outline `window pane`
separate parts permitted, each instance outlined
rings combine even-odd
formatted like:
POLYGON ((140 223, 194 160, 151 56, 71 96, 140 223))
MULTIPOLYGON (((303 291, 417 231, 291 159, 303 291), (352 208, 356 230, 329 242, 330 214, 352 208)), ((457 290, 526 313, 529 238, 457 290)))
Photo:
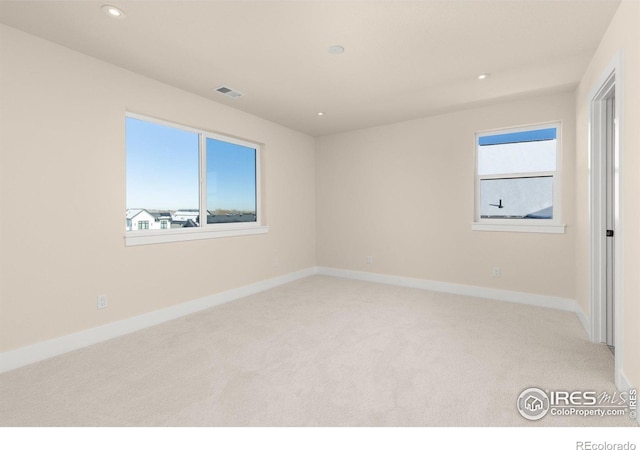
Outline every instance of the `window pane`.
POLYGON ((556 170, 556 140, 512 143, 479 146, 478 151, 478 174, 482 175, 516 173, 539 172, 548 172, 556 170))
POLYGON ((542 177, 528 177, 493 179, 486 179, 480 180, 481 199, 480 212, 482 218, 543 219, 553 219, 553 176, 544 176, 542 177))
POLYGON ((242 222, 256 222, 256 149, 207 137, 206 143, 207 179, 207 224, 242 222))
POLYGON ((199 163, 198 134, 167 126, 126 117, 126 230, 179 228, 187 226, 197 226, 199 202, 199 163))

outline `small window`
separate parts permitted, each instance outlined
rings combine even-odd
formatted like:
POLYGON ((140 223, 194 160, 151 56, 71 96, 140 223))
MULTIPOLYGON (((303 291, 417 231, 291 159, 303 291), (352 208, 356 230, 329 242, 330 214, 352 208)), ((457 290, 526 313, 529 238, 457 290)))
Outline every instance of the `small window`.
POLYGON ((564 226, 559 225, 560 210, 559 206, 560 178, 558 169, 560 152, 559 140, 560 128, 559 124, 480 133, 476 133, 476 180, 475 184, 476 208, 473 229, 496 231, 519 231, 564 232, 564 226))
POLYGON ((133 245, 262 233, 268 229, 260 224, 260 146, 250 142, 127 113, 126 122, 126 245, 133 245), (137 231, 131 230, 131 219, 139 214, 154 219, 150 228, 150 221, 138 221, 137 231))

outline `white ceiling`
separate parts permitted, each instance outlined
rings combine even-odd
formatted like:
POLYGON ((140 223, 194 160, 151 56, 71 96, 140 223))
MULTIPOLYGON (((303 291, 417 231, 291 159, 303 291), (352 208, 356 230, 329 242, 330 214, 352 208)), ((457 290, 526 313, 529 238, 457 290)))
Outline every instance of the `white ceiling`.
POLYGON ((90 1, 22 1, 0 1, 0 22, 50 40, 73 49, 283 125, 316 136, 425 116, 468 106, 545 92, 572 89, 577 84, 618 6, 619 0, 403 1, 90 1), (100 8, 105 3, 116 5, 126 12, 125 19, 111 19, 100 8), (222 83, 246 94, 234 100, 214 91, 222 83), (328 53, 328 46, 339 44, 347 50, 339 56, 328 53), (481 82, 476 76, 487 71, 493 76, 481 82))

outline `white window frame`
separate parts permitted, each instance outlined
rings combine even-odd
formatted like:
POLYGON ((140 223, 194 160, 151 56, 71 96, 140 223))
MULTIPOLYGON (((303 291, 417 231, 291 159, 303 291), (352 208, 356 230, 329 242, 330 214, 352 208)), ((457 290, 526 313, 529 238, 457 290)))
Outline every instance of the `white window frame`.
POLYGON ((471 230, 478 231, 519 232, 550 233, 563 234, 566 227, 561 221, 562 215, 561 199, 562 185, 561 179, 562 143, 562 123, 558 121, 497 129, 474 133, 474 200, 474 219, 471 230), (545 128, 556 128, 556 170, 545 172, 504 173, 496 175, 478 175, 478 142, 481 137, 502 134, 513 133, 536 130, 545 128), (480 182, 484 179, 496 179, 530 177, 553 176, 553 219, 516 219, 482 218, 480 212, 481 201, 480 194, 480 182))
POLYGON ((140 120, 189 132, 198 134, 199 138, 199 206, 200 226, 189 228, 171 228, 156 230, 139 230, 125 231, 125 246, 131 246, 227 237, 263 234, 268 233, 269 227, 263 224, 262 209, 261 178, 261 155, 263 145, 253 141, 236 138, 213 132, 186 126, 163 120, 127 111, 126 117, 140 120), (206 224, 207 211, 206 198, 207 194, 206 181, 206 138, 223 141, 256 149, 256 222, 206 224))

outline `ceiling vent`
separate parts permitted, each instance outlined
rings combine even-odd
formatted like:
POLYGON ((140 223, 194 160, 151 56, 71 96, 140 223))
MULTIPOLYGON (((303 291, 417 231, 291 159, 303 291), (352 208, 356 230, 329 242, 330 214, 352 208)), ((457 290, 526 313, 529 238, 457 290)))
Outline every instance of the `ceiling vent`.
POLYGON ((232 98, 237 98, 243 96, 243 94, 233 89, 223 85, 215 89, 218 92, 232 98))

